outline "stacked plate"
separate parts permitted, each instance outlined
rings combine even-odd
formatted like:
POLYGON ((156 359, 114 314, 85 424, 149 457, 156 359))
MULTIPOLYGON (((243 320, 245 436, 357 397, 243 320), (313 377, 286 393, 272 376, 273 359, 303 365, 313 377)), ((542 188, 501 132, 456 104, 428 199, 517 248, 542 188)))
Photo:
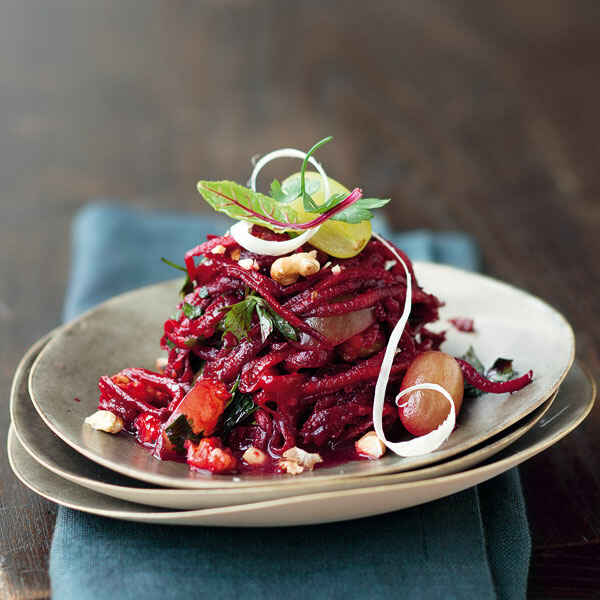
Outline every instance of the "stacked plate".
POLYGON ((319 469, 295 477, 287 475, 213 475, 189 470, 186 464, 157 460, 125 433, 113 436, 90 429, 83 420, 97 408, 97 378, 131 365, 153 367, 163 322, 176 298, 179 282, 166 282, 116 297, 40 340, 24 356, 16 373, 11 394, 11 427, 8 450, 12 468, 21 481, 37 493, 60 504, 91 513, 127 520, 160 523, 227 526, 269 526, 311 524, 370 516, 424 503, 459 491, 496 476, 553 445, 581 423, 592 408, 596 386, 579 364, 573 365, 574 339, 570 326, 556 310, 527 293, 487 277, 429 263, 415 263, 419 283, 445 300, 438 328, 449 330, 443 349, 458 357, 472 344, 485 365, 502 355, 514 358, 517 371, 534 370, 534 382, 515 394, 485 395, 465 402, 454 433, 440 449, 423 457, 402 458, 389 453, 378 461, 357 461, 319 469), (467 315, 475 320, 476 333, 464 333, 448 326, 448 319, 467 315))

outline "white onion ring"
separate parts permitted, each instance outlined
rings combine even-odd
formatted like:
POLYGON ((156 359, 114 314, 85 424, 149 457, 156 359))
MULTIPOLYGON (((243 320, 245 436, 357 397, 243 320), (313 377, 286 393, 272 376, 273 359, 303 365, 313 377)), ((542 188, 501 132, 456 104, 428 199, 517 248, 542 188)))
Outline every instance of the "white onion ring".
MULTIPOLYGON (((268 153, 260 158, 255 164, 249 180, 250 186, 253 191, 256 191, 256 179, 259 173, 266 164, 278 158, 299 158, 303 160, 306 158, 306 153, 297 149, 289 148, 283 148, 268 153)), ((311 155, 308 160, 317 170, 321 176, 323 185, 324 197, 326 201, 330 195, 330 189, 327 176, 321 164, 316 161, 311 155)))
MULTIPOLYGON (((320 229, 321 225, 309 229, 297 237, 289 240, 280 241, 264 240, 251 234, 252 224, 245 221, 238 221, 231 229, 231 234, 238 244, 247 250, 256 254, 275 256, 281 256, 292 252, 311 239, 320 229)), ((259 159, 254 166, 249 182, 252 190, 256 192, 256 179, 258 174, 265 165, 275 159, 285 157, 305 159, 307 154, 297 149, 285 148, 270 152, 259 159)), ((307 159, 317 170, 321 176, 325 200, 330 197, 330 188, 327 176, 322 166, 311 156, 307 159)))
POLYGON ((413 391, 420 389, 429 389, 440 392, 449 401, 451 406, 449 414, 441 425, 434 431, 406 442, 395 443, 386 439, 383 429, 383 410, 387 385, 396 351, 410 314, 412 303, 412 278, 405 262, 396 250, 383 238, 373 231, 373 236, 392 252, 404 268, 407 286, 403 313, 391 333, 386 349, 375 388, 373 408, 373 422, 376 435, 386 446, 397 455, 406 457, 427 454, 439 448, 449 436, 454 428, 456 419, 454 403, 449 392, 437 384, 431 383, 425 383, 412 386, 401 391, 396 397, 396 405, 401 397, 413 391))
POLYGON ((317 231, 319 227, 309 229, 296 238, 281 241, 265 240, 257 237, 251 234, 251 230, 253 224, 245 221, 238 221, 230 228, 230 233, 237 243, 247 250, 256 254, 275 256, 281 256, 292 252, 301 246, 311 238, 317 231))

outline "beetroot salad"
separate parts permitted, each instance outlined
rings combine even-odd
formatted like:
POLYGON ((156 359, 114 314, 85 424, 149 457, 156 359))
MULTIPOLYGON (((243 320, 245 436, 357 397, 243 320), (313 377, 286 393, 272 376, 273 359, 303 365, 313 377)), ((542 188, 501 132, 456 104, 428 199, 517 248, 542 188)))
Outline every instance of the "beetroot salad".
POLYGON ((165 324, 160 346, 167 355, 158 359, 155 369, 129 368, 100 378, 98 411, 85 420, 93 428, 111 433, 129 432, 158 459, 185 461, 190 467, 215 473, 264 472, 298 473, 349 460, 378 459, 389 450, 403 457, 425 454, 438 448, 454 429, 464 398, 486 392, 501 393, 519 390, 532 380, 532 372, 517 378, 509 359, 499 359, 486 371, 472 348, 464 357, 453 357, 439 350, 445 336, 428 328, 437 319, 441 300, 419 287, 410 259, 398 248, 371 230, 372 211, 390 200, 365 197, 360 188, 350 190, 328 177, 313 153, 332 138, 324 138, 305 153, 294 149, 275 150, 256 162, 248 188, 230 181, 199 181, 198 191, 213 208, 238 220, 225 235, 213 235, 185 254, 183 267, 163 259, 186 274, 179 303, 165 324), (269 196, 256 191, 256 177, 265 164, 283 156, 303 159, 301 171, 271 185, 269 196))

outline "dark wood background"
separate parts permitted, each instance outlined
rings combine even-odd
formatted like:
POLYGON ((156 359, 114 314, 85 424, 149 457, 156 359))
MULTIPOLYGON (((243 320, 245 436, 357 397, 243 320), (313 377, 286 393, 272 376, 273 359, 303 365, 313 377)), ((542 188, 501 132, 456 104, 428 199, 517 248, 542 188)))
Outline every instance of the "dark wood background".
MULTIPOLYGON (((333 134, 337 141, 320 154, 333 176, 350 184, 358 183, 374 195, 393 195, 392 220, 398 228, 464 229, 479 240, 488 272, 545 298, 566 314, 577 332, 578 355, 597 376, 600 372, 600 168, 600 3, 596 0, 506 0, 499 2, 456 0, 384 1, 374 2, 306 0, 294 3, 268 0, 149 1, 1 0, 0 17, 0 387, 4 390, 0 474, 0 597, 46 598, 48 591, 46 565, 55 507, 25 490, 8 471, 5 448, 9 382, 24 349, 59 322, 69 265, 69 226, 78 207, 95 197, 109 197, 144 206, 190 211, 203 210, 193 187, 199 177, 246 179, 252 154, 283 146, 306 147, 324 135, 333 134)), ((582 428, 522 468, 534 543, 530 585, 531 598, 600 597, 600 409, 596 408, 582 428)))

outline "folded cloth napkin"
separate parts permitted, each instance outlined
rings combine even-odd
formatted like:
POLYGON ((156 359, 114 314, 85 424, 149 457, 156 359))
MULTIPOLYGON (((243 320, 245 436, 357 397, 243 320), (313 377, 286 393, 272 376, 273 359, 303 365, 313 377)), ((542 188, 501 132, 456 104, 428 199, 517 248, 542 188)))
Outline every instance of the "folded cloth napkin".
MULTIPOLYGON (((162 526, 121 522, 60 507, 51 549, 50 572, 53 600, 149 599, 184 598, 333 599, 384 598, 455 599, 525 598, 530 545, 524 502, 516 469, 479 486, 419 507, 355 521, 314 526, 252 529, 162 526)), ((209 234, 225 230, 226 222, 215 217, 173 215, 143 212, 111 205, 90 205, 77 216, 73 230, 73 258, 72 275, 65 305, 65 319, 70 319, 95 304, 125 290, 174 276, 172 271, 158 260, 163 255, 179 262, 184 252, 209 234)), ((440 234, 423 231, 398 235, 384 232, 415 259, 435 260, 473 269, 478 265, 478 252, 471 239, 461 234, 440 234)))

